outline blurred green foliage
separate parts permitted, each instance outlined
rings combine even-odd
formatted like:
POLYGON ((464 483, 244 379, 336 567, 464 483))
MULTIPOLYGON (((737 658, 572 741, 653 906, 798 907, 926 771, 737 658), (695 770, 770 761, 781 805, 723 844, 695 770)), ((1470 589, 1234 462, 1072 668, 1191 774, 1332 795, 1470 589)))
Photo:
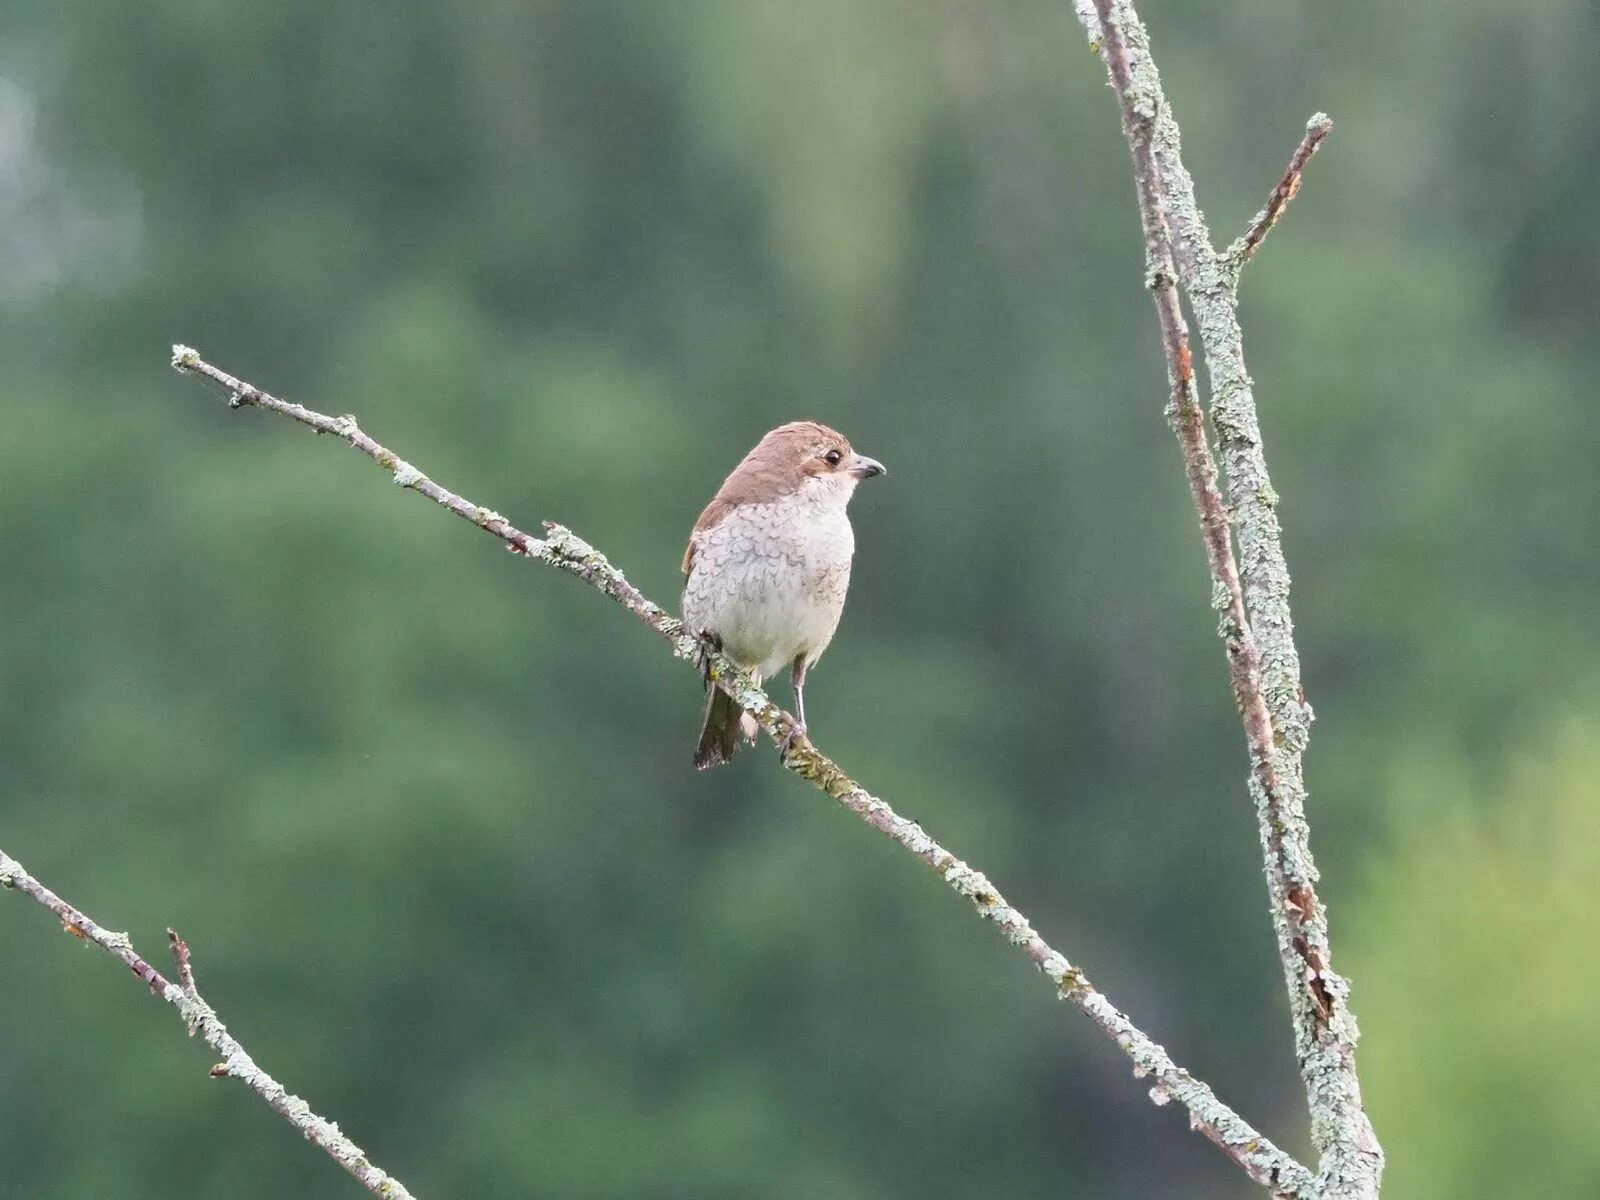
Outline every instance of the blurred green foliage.
POLYGON ((1600 1090, 1592 1065, 1600 1060, 1600 1029, 1593 1017, 1600 972, 1590 948, 1600 943, 1600 920, 1592 896, 1600 865, 1593 806, 1600 738, 1592 717, 1539 738, 1491 783, 1465 776, 1453 759, 1424 751, 1399 778, 1394 842, 1368 863, 1369 887, 1356 909, 1351 964, 1363 981, 1365 1034, 1374 1042, 1408 1047, 1408 1054, 1373 1054, 1364 1072, 1373 1114, 1396 1149, 1389 1184, 1395 1195, 1418 1198, 1501 1195, 1556 1198, 1584 1195, 1600 1172, 1600 1146, 1593 1134, 1600 1090), (1442 803, 1441 784, 1457 803, 1442 803))
MULTIPOLYGON (((324 439, 208 398, 165 366, 175 340, 260 385, 361 422, 437 478, 521 522, 567 522, 668 604, 686 531, 723 474, 766 427, 802 415, 835 423, 894 472, 856 503, 859 556, 848 617, 811 687, 816 737, 863 780, 984 869, 1136 1019, 1290 1150, 1304 1151, 1302 1107, 1266 919, 1242 754, 1185 487, 1160 411, 1164 389, 1115 107, 1064 3, 527 0, 400 6, 350 0, 72 5, 13 0, 0 27, 0 843, 50 884, 153 953, 168 923, 187 935, 205 992, 262 1061, 423 1196, 1251 1196, 1253 1188, 1128 1078, 1125 1062, 919 869, 756 754, 703 778, 689 768, 699 689, 647 634, 586 589, 511 558, 324 439)), ((1308 763, 1325 894, 1367 1036, 1361 1057, 1398 1197, 1504 1194, 1532 1162, 1560 1195, 1593 1176, 1593 1037, 1582 892, 1600 744, 1546 732, 1596 703, 1593 403, 1600 33, 1591 4, 1179 3, 1143 5, 1218 238, 1244 228, 1316 108, 1340 125, 1245 284, 1245 329, 1288 540, 1307 685, 1320 717, 1308 763)), ((6 1198, 348 1196, 354 1186, 240 1089, 213 1083, 171 1014, 25 904, 0 904, 0 1173, 6 1198)))

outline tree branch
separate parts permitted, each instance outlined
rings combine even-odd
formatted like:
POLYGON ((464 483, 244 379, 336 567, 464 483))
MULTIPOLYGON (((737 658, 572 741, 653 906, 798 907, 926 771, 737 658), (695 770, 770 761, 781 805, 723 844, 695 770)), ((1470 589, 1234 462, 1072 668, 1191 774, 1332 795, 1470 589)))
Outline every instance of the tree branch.
MULTIPOLYGON (((1135 1026, 1066 957, 1045 943, 1022 913, 1008 903, 987 878, 940 845, 915 822, 899 816, 887 803, 869 793, 802 736, 782 763, 940 875, 1054 984, 1059 997, 1073 1004, 1121 1047, 1133 1062, 1136 1076, 1152 1079, 1151 1098, 1160 1105, 1175 1099, 1189 1110, 1191 1127, 1204 1134, 1255 1180, 1279 1195, 1309 1199, 1316 1194, 1310 1171, 1267 1140, 1135 1026)), ((174 346, 172 364, 177 370, 202 375, 228 390, 231 405, 259 407, 285 415, 321 433, 333 433, 390 472, 397 484, 418 492, 501 540, 512 551, 577 576, 620 603, 668 643, 676 657, 692 663, 708 661, 711 680, 754 716, 773 741, 781 745, 794 728, 793 718, 781 710, 726 657, 711 652, 675 618, 642 595, 602 554, 563 527, 547 523, 544 539, 525 533, 498 514, 474 504, 437 483, 362 432, 352 416, 334 418, 271 395, 207 363, 190 347, 174 346)))
POLYGON ((1228 248, 1223 256, 1234 273, 1252 258, 1267 234, 1273 229, 1290 202, 1298 192, 1304 168, 1335 124, 1327 114, 1317 113, 1308 121, 1305 133, 1280 180, 1269 195, 1266 205, 1257 214, 1246 233, 1228 248))
MULTIPOLYGON (((1302 1079, 1307 1092, 1313 1140, 1320 1154, 1318 1190, 1327 1197, 1373 1200, 1379 1194, 1383 1154, 1363 1108, 1354 1052, 1358 1032, 1348 1005, 1348 982, 1333 972, 1326 914, 1315 894, 1316 870, 1310 854, 1302 760, 1312 713, 1305 702, 1289 607, 1289 580, 1275 508, 1278 500, 1268 475, 1237 314, 1237 267, 1216 253, 1181 155, 1181 137, 1150 52, 1147 34, 1128 0, 1075 0, 1075 11, 1108 70, 1132 153, 1148 258, 1152 226, 1165 228, 1160 240, 1168 246, 1199 326, 1213 392, 1211 415, 1226 472, 1242 567, 1217 571, 1210 497, 1202 493, 1206 467, 1197 468, 1192 435, 1178 429, 1213 572, 1214 604, 1223 615, 1221 629, 1251 760, 1251 791, 1256 803, 1271 911, 1288 992, 1302 1079)), ((1314 118, 1285 178, 1281 202, 1269 201, 1263 237, 1294 191, 1300 170, 1332 123, 1314 118)), ((1164 340, 1170 341, 1168 316, 1162 316, 1164 340)), ((1148 271, 1155 288, 1160 270, 1148 271)))
POLYGON ((56 915, 68 933, 99 946, 123 962, 155 995, 177 1009, 187 1025, 190 1036, 198 1035, 224 1059, 211 1068, 212 1077, 228 1076, 239 1079, 313 1143, 320 1147, 372 1194, 390 1200, 414 1200, 405 1186, 369 1161, 363 1150, 342 1133, 335 1124, 317 1115, 302 1098, 292 1094, 258 1066, 195 988, 188 946, 174 930, 168 930, 171 951, 177 965, 180 983, 174 985, 135 951, 127 933, 108 931, 35 879, 16 861, 0 850, 0 887, 20 891, 56 915))

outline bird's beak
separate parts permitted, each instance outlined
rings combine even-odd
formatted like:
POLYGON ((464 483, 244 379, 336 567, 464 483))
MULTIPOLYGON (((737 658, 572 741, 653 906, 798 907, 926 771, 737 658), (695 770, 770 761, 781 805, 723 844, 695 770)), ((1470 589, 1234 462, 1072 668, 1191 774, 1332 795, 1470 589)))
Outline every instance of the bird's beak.
POLYGON ((876 460, 858 454, 854 454, 849 470, 858 480, 886 474, 886 468, 876 460))

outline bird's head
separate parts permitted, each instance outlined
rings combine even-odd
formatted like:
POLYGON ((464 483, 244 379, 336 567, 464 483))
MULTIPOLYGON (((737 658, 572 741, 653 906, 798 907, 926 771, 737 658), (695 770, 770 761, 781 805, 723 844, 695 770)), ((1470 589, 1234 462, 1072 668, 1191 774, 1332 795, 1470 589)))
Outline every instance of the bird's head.
POLYGON ((801 421, 784 424, 767 433, 730 477, 730 484, 739 480, 749 485, 747 493, 773 499, 795 493, 817 501, 846 503, 860 480, 887 473, 880 462, 855 452, 846 438, 837 431, 814 421, 801 421))

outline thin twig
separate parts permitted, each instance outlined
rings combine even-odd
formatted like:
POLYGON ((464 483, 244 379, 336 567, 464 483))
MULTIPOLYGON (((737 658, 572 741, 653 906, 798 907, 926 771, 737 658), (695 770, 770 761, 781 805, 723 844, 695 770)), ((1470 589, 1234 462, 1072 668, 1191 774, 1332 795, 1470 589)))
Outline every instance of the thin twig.
POLYGON ((1269 195, 1266 205, 1256 215, 1246 233, 1229 247, 1224 256, 1235 270, 1251 259, 1267 235, 1274 227, 1299 189, 1304 169, 1335 124, 1326 113, 1317 113, 1308 121, 1304 135, 1280 180, 1269 195))
MULTIPOLYGON (((193 999, 198 999, 198 993, 192 969, 190 950, 184 939, 173 929, 169 927, 167 931, 169 939, 169 945, 179 972, 179 984, 185 995, 193 999)), ((191 1029, 191 1037, 195 1031, 191 1029)))
MULTIPOLYGON (((1252 1177, 1281 1195, 1309 1199, 1315 1195, 1311 1172, 1261 1135, 1127 1019, 1066 957, 1048 945, 985 877, 936 842, 915 822, 899 816, 888 804, 869 793, 802 736, 782 763, 934 870, 1052 981, 1060 997, 1074 1005, 1119 1045, 1134 1063, 1136 1075, 1152 1079, 1151 1098, 1160 1104, 1174 1098, 1189 1110, 1191 1126, 1209 1138, 1252 1177)), ((774 742, 781 745, 794 728, 793 720, 725 656, 710 652, 669 613, 643 596, 603 555, 561 526, 546 523, 544 539, 524 533, 500 515, 476 505, 441 486, 362 432, 352 417, 334 418, 271 395, 209 364, 190 348, 175 346, 171 363, 180 371, 197 373, 221 385, 237 403, 281 413, 319 432, 335 434, 392 473, 396 483, 419 492, 498 538, 514 551, 577 576, 617 601, 668 642, 675 656, 695 664, 709 659, 711 679, 756 719, 774 742)))
MULTIPOLYGON (((1129 0, 1075 0, 1075 12, 1108 69, 1134 156, 1142 219, 1165 225, 1177 272, 1195 312, 1212 386, 1211 422, 1217 434, 1239 546, 1238 567, 1213 573, 1213 593, 1251 760, 1250 789, 1256 804, 1272 918, 1290 1002, 1297 1056, 1307 1095, 1313 1141, 1320 1154, 1318 1190, 1332 1200, 1375 1200, 1379 1192, 1384 1156, 1363 1107, 1354 1051, 1358 1034, 1348 1003, 1348 983, 1333 970, 1326 914, 1314 891, 1318 876, 1310 853, 1302 758, 1312 713, 1305 700, 1288 601, 1289 579, 1249 376, 1245 367, 1237 309, 1237 274, 1215 250, 1181 155, 1181 137, 1151 55, 1147 34, 1129 0)), ((1214 534, 1204 514, 1209 501, 1197 494, 1209 557, 1214 553, 1214 534)), ((1190 441, 1185 440, 1185 462, 1192 486, 1197 476, 1190 441)))
POLYGON ((0 886, 23 893, 56 915, 68 933, 103 948, 124 963, 154 994, 178 1010, 192 1036, 197 1034, 224 1059, 211 1068, 212 1077, 228 1076, 239 1079, 307 1138, 326 1152, 373 1195, 392 1200, 412 1200, 412 1195, 402 1184, 369 1161, 364 1152, 332 1123, 314 1113, 303 1099, 291 1093, 259 1067, 195 989, 188 947, 181 937, 169 929, 169 940, 182 984, 173 984, 135 951, 127 933, 108 931, 29 874, 17 861, 0 850, 0 886))

